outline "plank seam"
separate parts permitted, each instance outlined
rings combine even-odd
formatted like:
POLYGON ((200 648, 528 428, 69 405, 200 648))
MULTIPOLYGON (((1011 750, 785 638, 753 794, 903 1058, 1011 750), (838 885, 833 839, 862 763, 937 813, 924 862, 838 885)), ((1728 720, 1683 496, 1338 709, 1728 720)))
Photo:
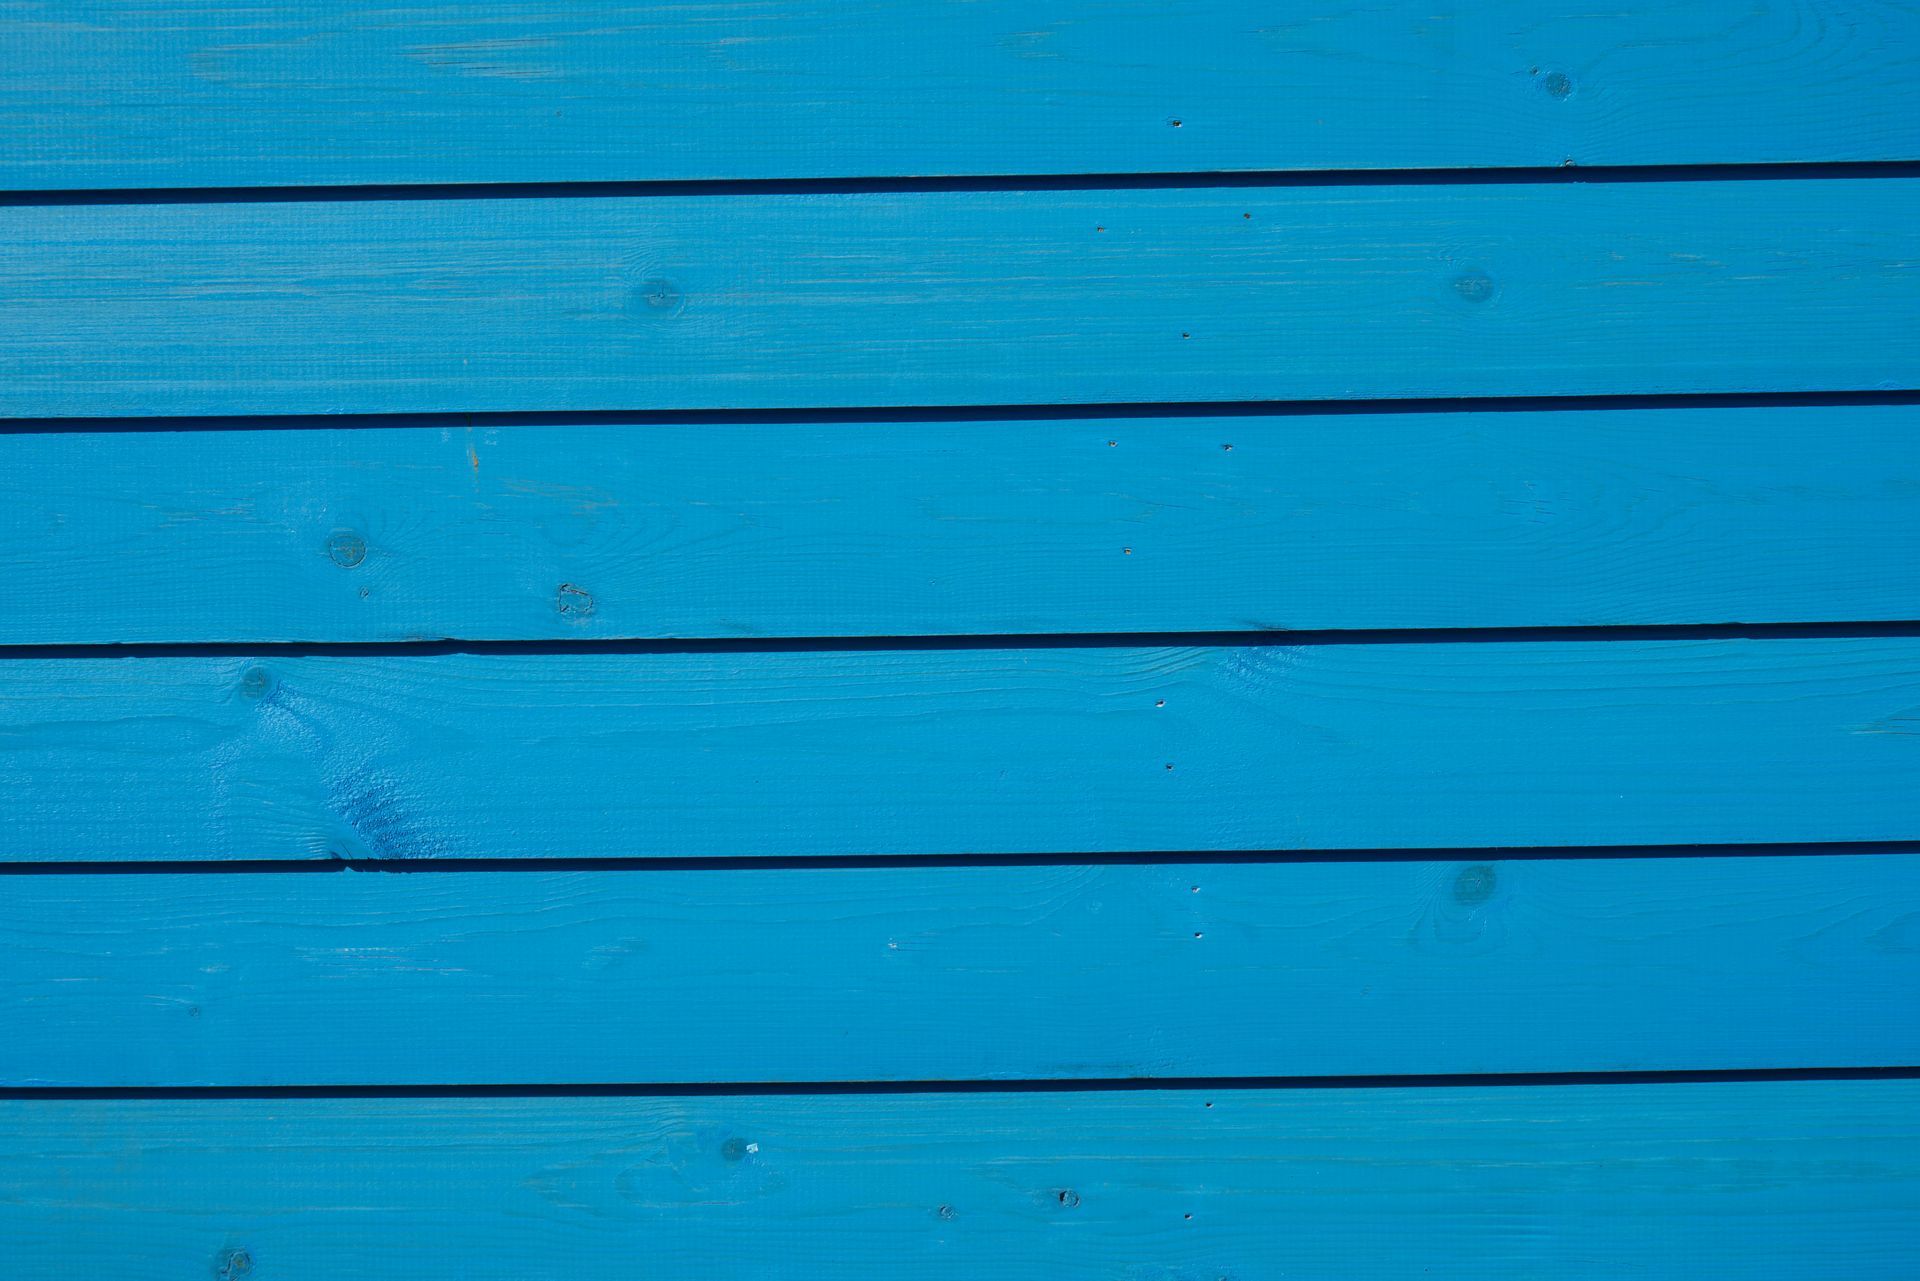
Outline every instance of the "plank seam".
POLYGON ((1896 406, 1920 404, 1920 388, 1864 390, 1761 392, 1642 393, 1309 400, 1030 403, 721 409, 612 409, 561 411, 402 412, 385 414, 157 415, 136 418, 0 417, 0 435, 141 433, 294 430, 501 428, 524 426, 618 426, 828 424, 919 424, 1181 418, 1269 418, 1502 413, 1641 411, 1656 409, 1697 409, 1896 406))
POLYGON ((98 875, 221 875, 371 873, 505 873, 745 871, 1050 867, 1273 865, 1691 859, 1777 857, 1875 857, 1920 854, 1916 841, 1859 841, 1598 846, 1465 847, 1365 849, 1183 851, 1120 851, 1093 853, 1009 853, 909 855, 879 854, 760 856, 678 856, 618 858, 363 858, 238 860, 0 861, 0 877, 98 875))
POLYGON ((1820 639, 1920 639, 1920 618, 1863 622, 1582 625, 1393 629, 1149 632, 944 634, 877 636, 808 636, 641 639, 433 639, 356 642, 163 642, 0 645, 0 667, 10 661, 25 661, 232 656, 394 658, 470 655, 551 656, 1073 649, 1326 647, 1375 645, 1820 639))
POLYGON ((19 1101, 653 1097, 1070 1093, 1172 1091, 1360 1090, 1755 1083, 1789 1081, 1867 1081, 1920 1079, 1920 1066, 1889 1066, 1466 1074, 980 1079, 888 1081, 666 1082, 567 1085, 563 1084, 321 1085, 228 1086, 0 1087, 0 1100, 19 1101))
POLYGON ((1920 176, 1920 160, 1703 164, 1479 168, 1186 171, 1145 173, 1013 174, 936 177, 869 177, 335 185, 138 188, 96 188, 0 191, 0 207, 83 205, 401 201, 746 195, 837 195, 965 192, 1289 188, 1348 186, 1459 186, 1760 181, 1835 178, 1909 178, 1920 176))

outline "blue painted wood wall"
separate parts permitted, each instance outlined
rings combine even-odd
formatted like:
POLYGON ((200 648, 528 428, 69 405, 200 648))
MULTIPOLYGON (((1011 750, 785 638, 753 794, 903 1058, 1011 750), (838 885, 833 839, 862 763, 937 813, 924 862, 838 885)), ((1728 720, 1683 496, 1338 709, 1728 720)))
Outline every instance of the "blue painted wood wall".
POLYGON ((0 1278, 41 1279, 1116 1278, 1910 1278, 1920 1257, 1920 116, 1920 6, 1894 0, 1379 0, 745 0, 708 4, 20 0, 0 20, 0 1278))

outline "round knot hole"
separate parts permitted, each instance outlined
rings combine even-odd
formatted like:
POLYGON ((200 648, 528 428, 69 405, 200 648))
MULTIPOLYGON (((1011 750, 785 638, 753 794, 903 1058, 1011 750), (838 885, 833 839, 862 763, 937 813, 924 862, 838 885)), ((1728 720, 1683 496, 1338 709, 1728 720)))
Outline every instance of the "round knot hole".
POLYGON ((684 310, 685 298, 681 288, 671 280, 661 277, 649 277, 639 282, 635 289, 637 298, 649 312, 665 317, 677 316, 684 310))
POLYGON ((335 564, 350 569, 361 564, 366 559, 367 548, 364 538, 355 532, 342 530, 332 534, 326 542, 326 553, 335 564))
POLYGON ((1486 864, 1475 864, 1463 868, 1456 876, 1453 888, 1454 899, 1463 905, 1472 906, 1483 903, 1491 897, 1496 887, 1497 877, 1493 867, 1486 864))
POLYGON ((1495 292, 1494 282, 1484 272, 1472 271, 1457 276, 1452 283, 1453 290, 1459 297, 1468 302, 1477 304, 1486 302, 1492 298, 1495 292))

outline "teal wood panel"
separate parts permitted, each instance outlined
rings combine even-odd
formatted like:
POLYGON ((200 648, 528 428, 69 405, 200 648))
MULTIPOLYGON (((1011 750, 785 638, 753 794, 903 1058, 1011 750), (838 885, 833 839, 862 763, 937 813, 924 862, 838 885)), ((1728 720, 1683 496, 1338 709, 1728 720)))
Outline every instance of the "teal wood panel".
POLYGON ((926 422, 676 422, 0 434, 0 504, 29 536, 0 544, 0 576, 26 608, 0 611, 0 643, 361 641, 1136 632, 1855 621, 1920 619, 1920 405, 1828 406, 926 422))
POLYGON ((1900 1066, 1920 1061, 1920 1020, 1895 1016, 1920 988, 1920 853, 1077 866, 890 866, 384 872, 13 875, 0 895, 0 1085, 69 1087, 435 1085, 1360 1075, 1900 1066))
POLYGON ((1834 638, 1485 640, 1196 646, 958 647, 551 653, 18 657, 0 666, 0 856, 22 860, 251 859, 988 853, 1893 840, 1920 836, 1919 637, 1896 635, 1834 638))
POLYGON ((806 407, 1846 390, 1920 387, 1919 179, 1857 179, 949 192, 38 206, 0 208, 0 415, 29 417, 806 407))
POLYGON ((1920 130, 1908 96, 1920 43, 1920 15, 1906 2, 1662 0, 1608 9, 1561 0, 1399 0, 1278 7, 1226 0, 1170 5, 1154 0, 942 3, 908 0, 779 0, 697 5, 489 0, 487 4, 243 3, 238 0, 30 0, 9 5, 0 28, 10 70, 0 94, 0 184, 22 188, 766 178, 1519 165, 1533 166, 1918 159, 1920 130))
POLYGON ((1920 384, 1919 6, 1900 0, 1325 5, 728 0, 712 5, 22 1, 0 11, 0 418, 0 476, 0 1093, 0 1273, 13 1277, 926 1277, 1245 1281, 1258 1277, 1905 1277, 1920 1248, 1920 619, 1920 454, 1910 400, 1920 384), (1801 1081, 1608 1076, 1780 1069, 1801 1081))
POLYGON ((655 1275, 724 1278, 888 1276, 1022 1281, 1415 1276, 1444 1281, 1721 1277, 1854 1280, 1905 1276, 1920 1245, 1920 1087, 1908 1080, 1551 1087, 798 1096, 0 1101, 0 1226, 16 1281, 146 1281, 156 1275, 313 1281, 372 1275, 463 1280, 655 1275))

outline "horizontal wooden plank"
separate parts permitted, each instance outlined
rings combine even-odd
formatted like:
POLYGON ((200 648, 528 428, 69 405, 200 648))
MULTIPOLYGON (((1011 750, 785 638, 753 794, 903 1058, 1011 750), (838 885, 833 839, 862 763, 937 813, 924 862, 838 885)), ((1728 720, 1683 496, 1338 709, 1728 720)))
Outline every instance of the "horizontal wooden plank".
POLYGON ((1861 179, 661 197, 37 206, 0 209, 0 414, 19 416, 735 408, 1874 389, 1920 386, 1919 179, 1861 179))
POLYGON ((773 1, 720 5, 499 3, 410 5, 33 0, 8 6, 0 37, 14 56, 0 106, 0 184, 25 188, 740 178, 1920 159, 1920 132, 1904 92, 1920 47, 1920 17, 1910 4, 1808 0, 1782 7, 1723 0, 1658 0, 1608 11, 1563 0, 1403 0, 1281 13, 1250 3, 1059 0, 1051 4, 773 1))
POLYGON ((0 574, 24 608, 0 611, 0 644, 969 634, 1847 621, 1920 618, 1920 405, 1858 406, 938 422, 621 423, 485 427, 0 434, 0 504, 31 537, 0 546, 0 574))
POLYGON ((1920 1061, 1920 1021, 1894 1015, 1920 986, 1920 854, 1353 863, 724 869, 10 876, 0 897, 0 1084, 11 1086, 293 1086, 1355 1075, 1898 1066, 1920 1061))
POLYGON ((1499 1088, 700 1097, 0 1101, 0 1221, 14 1278, 272 1277, 279 1281, 381 1275, 453 1279, 628 1276, 639 1259, 650 1274, 726 1278, 907 1275, 961 1279, 1354 1277, 1505 1278, 1893 1278, 1905 1275, 1920 1244, 1920 1088, 1911 1080, 1499 1088))
POLYGON ((1920 832, 1919 637, 1277 644, 1212 647, 962 648, 522 654, 17 658, 0 665, 0 853, 19 860, 517 856, 767 855, 1550 845, 1912 839, 1920 832))

